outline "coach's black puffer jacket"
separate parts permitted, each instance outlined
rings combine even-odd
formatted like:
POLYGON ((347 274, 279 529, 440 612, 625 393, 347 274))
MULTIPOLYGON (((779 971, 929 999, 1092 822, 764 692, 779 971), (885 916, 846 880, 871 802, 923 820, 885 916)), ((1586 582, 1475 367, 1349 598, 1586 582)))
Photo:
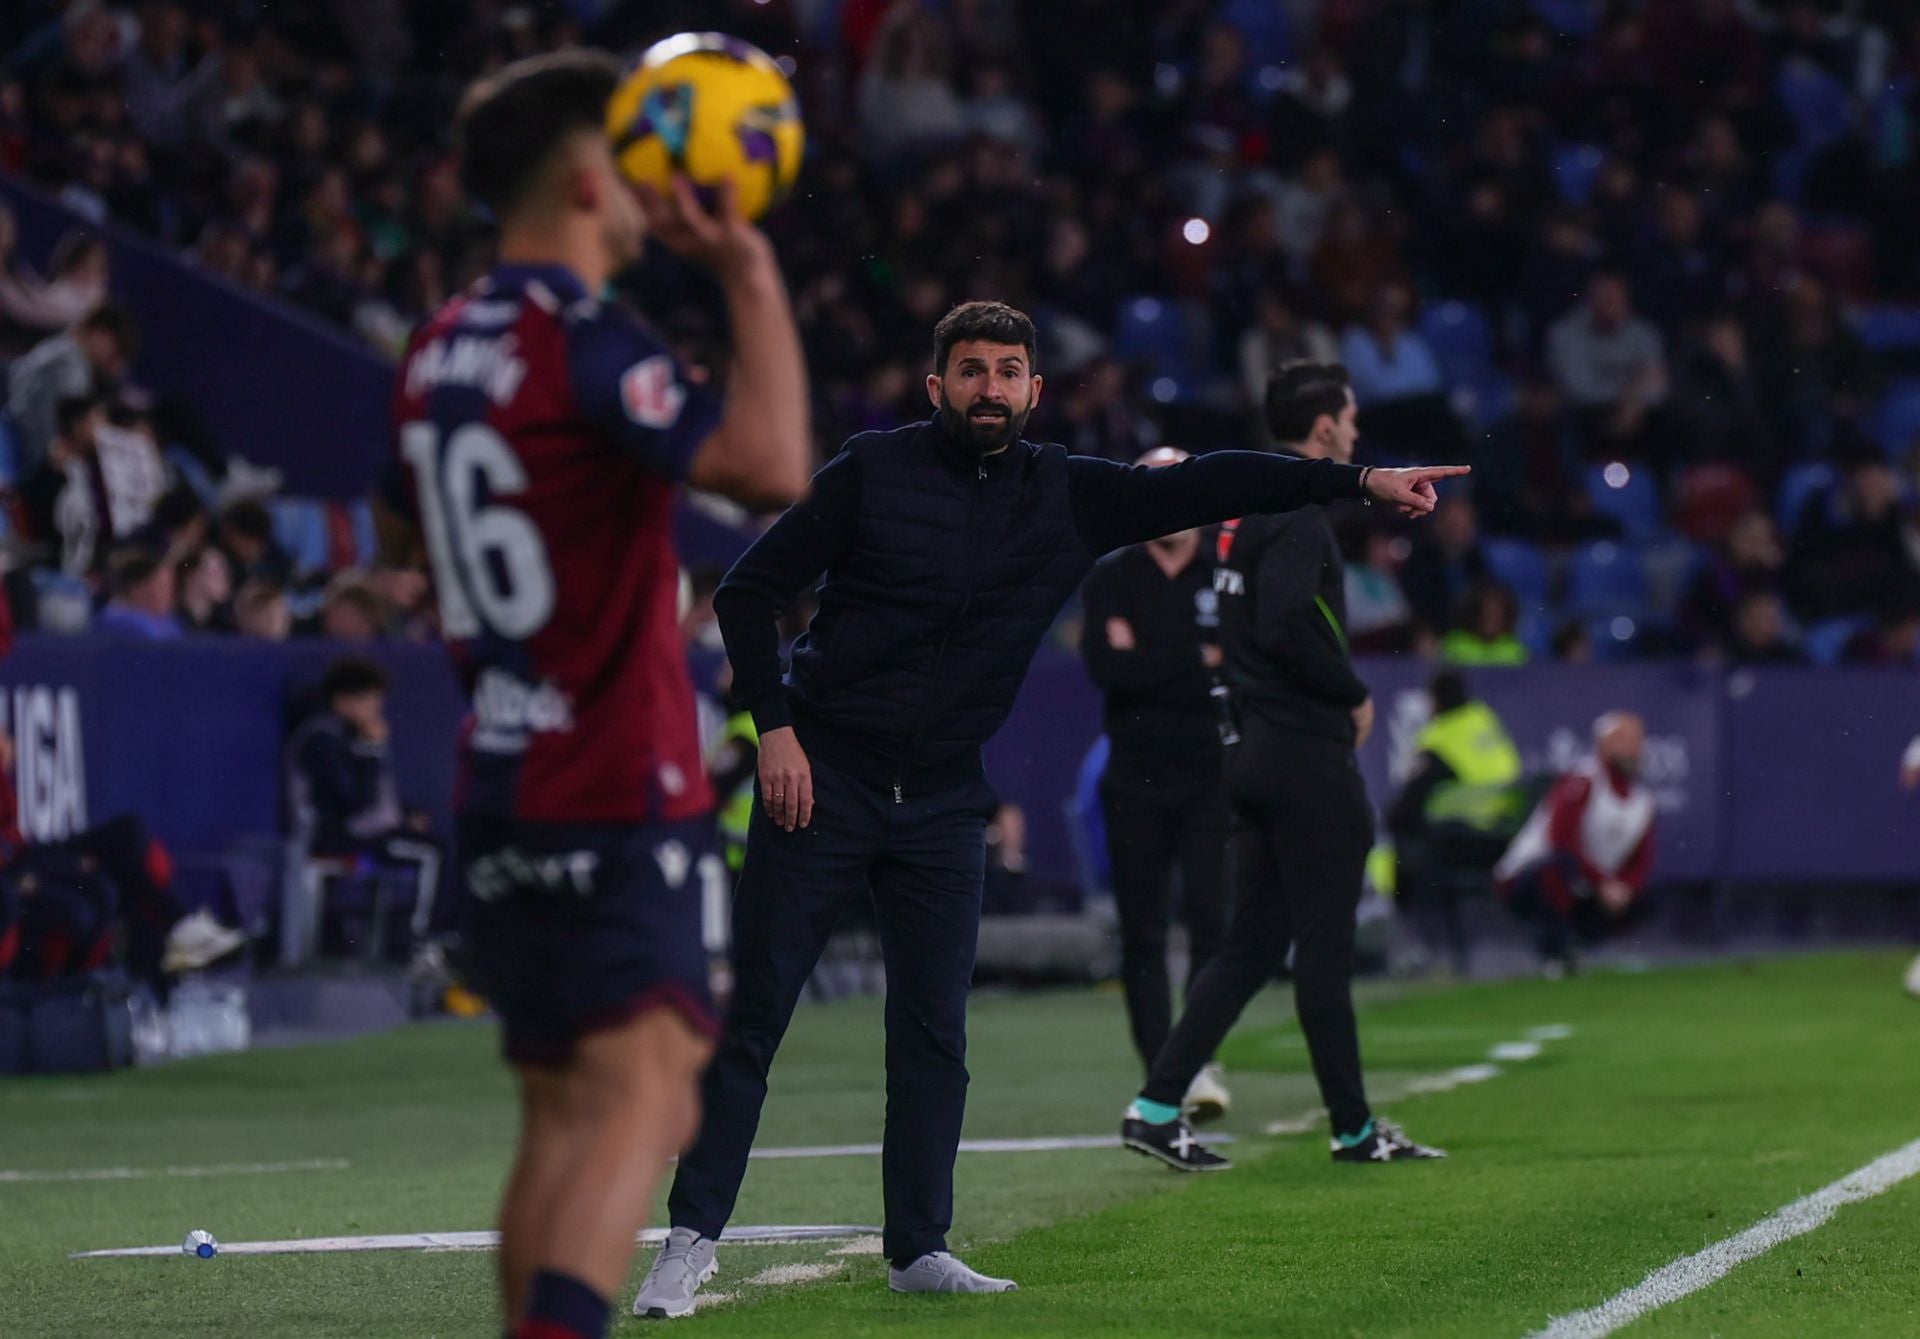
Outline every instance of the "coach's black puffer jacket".
POLYGON ((937 418, 893 431, 856 435, 815 477, 811 491, 741 557, 713 600, 734 672, 734 699, 751 710, 761 732, 792 724, 809 755, 902 797, 969 781, 981 772, 980 748, 1005 720, 1037 646, 1096 558, 1113 548, 1230 517, 1359 495, 1359 468, 1248 452, 1217 452, 1165 468, 1130 468, 1024 440, 984 458, 948 432, 937 418), (791 670, 781 680, 777 620, 792 600, 824 572, 818 614, 793 651, 791 670))

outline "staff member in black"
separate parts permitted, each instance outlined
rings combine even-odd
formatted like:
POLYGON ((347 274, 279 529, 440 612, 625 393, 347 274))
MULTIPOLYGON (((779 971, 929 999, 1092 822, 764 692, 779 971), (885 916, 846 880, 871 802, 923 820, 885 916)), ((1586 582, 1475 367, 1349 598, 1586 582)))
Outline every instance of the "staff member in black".
MULTIPOLYGON (((1229 752, 1227 775, 1232 808, 1235 900, 1226 942, 1196 982, 1186 1011, 1153 1064, 1146 1086, 1123 1117, 1123 1143, 1183 1171, 1222 1170, 1230 1163, 1195 1142, 1179 1107, 1184 1092, 1255 995, 1276 976, 1292 948, 1296 1007, 1332 1130, 1334 1159, 1365 1162, 1445 1156, 1410 1140, 1393 1124, 1372 1114, 1365 1095, 1351 993, 1357 905, 1374 822, 1354 752, 1372 728, 1374 709, 1368 690, 1354 672, 1346 645, 1343 559, 1323 508, 1316 503, 1282 516, 1250 516, 1223 534, 1216 586, 1220 593, 1226 676, 1239 712, 1241 739, 1229 752)), ((1269 384, 1265 405, 1269 428, 1283 449, 1317 462, 1350 462, 1357 440, 1356 405, 1344 367, 1296 362, 1280 369, 1269 384)))
POLYGON ((767 1089, 767 1071, 806 980, 848 896, 870 887, 887 971, 887 1106, 882 1164, 891 1287, 911 1292, 1004 1292, 1015 1285, 978 1274, 946 1252, 953 1168, 966 1098, 965 1010, 977 941, 987 821, 997 802, 982 770, 981 747, 1007 716, 1031 658, 1062 605, 1103 552, 1240 513, 1371 495, 1423 515, 1435 505, 1434 481, 1462 469, 1365 470, 1327 460, 1294 462, 1261 453, 1221 452, 1161 469, 1129 468, 1023 440, 1019 434, 1040 393, 1030 319, 1002 303, 960 305, 934 331, 933 418, 891 432, 858 434, 815 476, 810 493, 760 538, 723 581, 713 602, 734 670, 734 698, 752 711, 761 735, 761 807, 754 815, 733 909, 735 989, 725 1036, 703 1083, 705 1125, 680 1166, 668 1205, 672 1229, 634 1305, 679 1315, 714 1269, 714 1245, 734 1206, 767 1089), (818 611, 781 676, 777 620, 797 594, 823 573, 818 611))
MULTIPOLYGON (((1132 1037, 1145 1065, 1151 1066, 1173 1025, 1167 953, 1176 869, 1189 945, 1188 990, 1213 953, 1226 926, 1225 857, 1228 828, 1219 709, 1213 696, 1222 659, 1209 530, 1189 529, 1116 551, 1097 562, 1082 588, 1084 622, 1081 649, 1090 677, 1105 694, 1104 726, 1112 749, 1100 789, 1121 941, 1121 976, 1132 1037)), ((1191 1120, 1211 1119, 1223 1113, 1231 1101, 1217 1065, 1208 1064, 1196 1075, 1182 1103, 1191 1120)), ((1157 447, 1138 462, 1153 468, 1189 458, 1176 448, 1157 447)))

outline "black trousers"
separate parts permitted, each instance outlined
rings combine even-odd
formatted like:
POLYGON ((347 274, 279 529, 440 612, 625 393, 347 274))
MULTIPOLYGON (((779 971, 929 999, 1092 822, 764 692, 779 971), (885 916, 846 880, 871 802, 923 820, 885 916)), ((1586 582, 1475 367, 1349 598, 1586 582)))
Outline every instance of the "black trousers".
POLYGON ((1173 877, 1177 868, 1181 891, 1180 918, 1188 929, 1190 950, 1185 996, 1190 999, 1195 981, 1218 947, 1226 926, 1225 858, 1231 823, 1223 776, 1180 785, 1153 785, 1110 766, 1100 789, 1121 940, 1121 974, 1132 1038, 1144 1064, 1151 1066, 1172 1028, 1172 1006, 1167 954, 1173 907, 1173 877))
POLYGON ((732 956, 734 992, 722 1042, 704 1080, 702 1133, 680 1163, 669 1200, 670 1223, 716 1238, 731 1216, 765 1100, 769 1068, 801 992, 850 896, 870 886, 888 982, 885 1010, 887 1086, 883 1163, 885 1254, 899 1265, 945 1247, 952 1216, 952 1180, 969 1078, 965 1063, 965 1014, 977 947, 984 870, 985 826, 998 801, 985 779, 895 805, 890 794, 815 762, 812 766, 816 804, 811 826, 790 833, 773 825, 757 805, 749 829, 745 862, 734 895, 732 956))
POLYGON ((1235 881, 1234 910, 1225 941, 1192 989, 1189 1004, 1153 1065, 1143 1097, 1177 1106, 1194 1074, 1207 1062, 1253 997, 1279 973, 1292 946, 1296 1008, 1316 1078, 1336 1134, 1358 1132, 1369 1118, 1351 995, 1357 906, 1372 829, 1371 813, 1353 750, 1335 740, 1250 726, 1229 753, 1228 779, 1232 810, 1235 881))

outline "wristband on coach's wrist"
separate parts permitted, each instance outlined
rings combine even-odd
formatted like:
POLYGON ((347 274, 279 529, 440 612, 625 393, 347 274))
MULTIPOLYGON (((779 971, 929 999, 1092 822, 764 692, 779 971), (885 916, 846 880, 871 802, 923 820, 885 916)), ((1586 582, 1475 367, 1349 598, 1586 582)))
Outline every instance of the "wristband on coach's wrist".
POLYGON ((1363 466, 1358 481, 1360 496, 1363 505, 1371 505, 1373 500, 1367 491, 1367 483, 1375 467, 1371 466, 1363 466))

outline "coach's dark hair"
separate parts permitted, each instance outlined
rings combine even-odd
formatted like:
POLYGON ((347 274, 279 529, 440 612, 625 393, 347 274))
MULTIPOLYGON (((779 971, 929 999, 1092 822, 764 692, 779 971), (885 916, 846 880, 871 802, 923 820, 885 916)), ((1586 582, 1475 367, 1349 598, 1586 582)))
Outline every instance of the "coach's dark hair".
POLYGON ((1458 709, 1466 704, 1469 698, 1465 676, 1457 669, 1448 668, 1436 672, 1430 681, 1429 692, 1434 713, 1438 714, 1458 709))
POLYGON ((389 676, 381 665, 365 657, 347 656, 335 660, 328 666, 321 683, 322 700, 330 703, 342 697, 351 697, 374 692, 385 692, 389 685, 389 676))
POLYGON ((958 343, 976 341, 1023 346, 1031 370, 1035 361, 1036 344, 1034 323, 1025 313, 1003 302, 984 300, 964 302, 950 310, 934 328, 934 365, 936 374, 944 376, 952 349, 958 343))
POLYGON ((461 179, 467 190, 499 219, 521 203, 559 147, 578 132, 604 130, 607 108, 619 80, 619 64, 603 53, 569 49, 523 59, 472 85, 463 98, 454 124, 461 179))
POLYGON ((1317 420, 1323 415, 1337 418, 1347 404, 1350 382, 1346 369, 1340 364, 1297 361, 1284 364, 1274 372, 1267 386, 1264 409, 1268 428, 1274 438, 1284 444, 1299 444, 1309 437, 1317 420))

